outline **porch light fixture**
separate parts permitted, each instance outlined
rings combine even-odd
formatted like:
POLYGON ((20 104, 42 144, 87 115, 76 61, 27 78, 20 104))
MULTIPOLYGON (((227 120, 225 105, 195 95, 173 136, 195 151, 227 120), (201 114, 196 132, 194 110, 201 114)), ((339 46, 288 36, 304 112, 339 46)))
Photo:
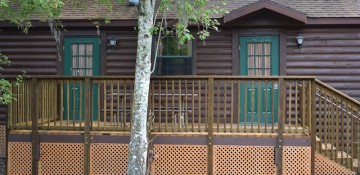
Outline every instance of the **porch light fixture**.
POLYGON ((117 43, 117 39, 113 36, 109 39, 109 44, 112 49, 114 49, 117 43))
POLYGON ((304 38, 301 33, 299 33, 296 38, 297 44, 300 49, 301 49, 301 48, 303 44, 304 38))
POLYGON ((137 6, 139 4, 139 0, 129 0, 129 5, 132 6, 137 6))

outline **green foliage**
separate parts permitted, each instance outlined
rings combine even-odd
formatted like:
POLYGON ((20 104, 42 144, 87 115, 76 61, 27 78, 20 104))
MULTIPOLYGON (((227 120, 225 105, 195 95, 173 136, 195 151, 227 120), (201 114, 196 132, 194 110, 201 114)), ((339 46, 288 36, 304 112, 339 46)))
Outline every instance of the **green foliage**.
POLYGON ((196 33, 201 40, 206 39, 210 34, 209 30, 219 31, 218 26, 220 23, 214 18, 228 13, 221 7, 227 4, 223 1, 219 4, 210 4, 210 0, 161 0, 159 7, 159 11, 163 12, 165 14, 172 14, 175 8, 176 9, 177 23, 172 26, 162 25, 159 23, 155 25, 151 32, 154 34, 167 35, 175 33, 179 40, 180 44, 184 43, 188 40, 194 39, 193 35, 188 28, 190 26, 194 26, 198 28, 198 32, 196 33))
MULTIPOLYGON (((13 99, 15 99, 14 95, 11 90, 13 86, 17 87, 21 85, 23 81, 23 76, 24 78, 25 71, 23 75, 21 75, 17 76, 16 80, 12 82, 9 81, 9 80, 2 78, 0 78, 0 104, 6 104, 10 103, 13 99)), ((0 70, 5 69, 1 66, 10 64, 10 60, 4 55, 0 53, 0 70)))

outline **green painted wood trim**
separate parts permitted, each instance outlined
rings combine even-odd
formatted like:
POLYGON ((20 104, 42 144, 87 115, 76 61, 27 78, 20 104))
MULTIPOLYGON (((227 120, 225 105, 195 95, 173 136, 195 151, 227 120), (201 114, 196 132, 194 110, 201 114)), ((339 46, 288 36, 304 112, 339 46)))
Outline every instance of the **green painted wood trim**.
MULTIPOLYGON (((271 42, 271 67, 270 71, 272 76, 278 76, 280 71, 279 70, 279 36, 247 36, 245 37, 240 37, 240 54, 239 69, 240 75, 244 76, 248 76, 248 54, 247 52, 248 48, 247 43, 252 42, 271 42)), ((250 121, 252 116, 249 112, 246 116, 246 120, 245 119, 245 106, 244 97, 247 92, 247 111, 251 111, 251 105, 249 102, 251 99, 251 93, 249 96, 249 89, 253 89, 255 93, 258 93, 258 88, 265 89, 270 89, 270 90, 274 88, 274 94, 267 94, 270 99, 272 99, 267 103, 271 105, 271 101, 274 101, 274 111, 272 111, 274 114, 274 122, 277 123, 278 121, 278 90, 275 85, 276 83, 275 81, 273 85, 271 81, 268 81, 269 85, 266 85, 262 81, 260 85, 255 81, 253 86, 249 80, 246 85, 243 82, 240 86, 240 97, 241 97, 239 105, 239 109, 243 109, 240 113, 240 122, 244 123, 246 121, 247 125, 251 125, 250 121), (274 99, 270 98, 273 95, 274 99)), ((259 120, 257 116, 258 116, 257 109, 258 100, 257 96, 260 95, 262 99, 265 97, 265 93, 262 91, 260 91, 260 94, 256 94, 254 100, 255 107, 254 120, 254 127, 258 124, 255 119, 259 120)), ((260 103, 260 111, 264 111, 265 107, 265 103, 260 103)), ((266 123, 260 119, 266 120, 265 119, 262 113, 259 121, 262 125, 266 123)), ((271 124, 272 120, 266 119, 268 121, 267 124, 271 124)), ((271 119, 271 113, 266 116, 271 119)))
MULTIPOLYGON (((67 76, 72 76, 71 67, 72 67, 71 54, 72 53, 71 46, 73 44, 93 44, 93 64, 92 62, 93 70, 93 76, 97 76, 100 75, 100 46, 99 39, 97 38, 64 38, 64 75, 67 76)), ((82 112, 82 114, 81 118, 83 118, 85 112, 84 108, 85 100, 85 84, 82 83, 81 86, 83 87, 82 90, 82 94, 81 94, 83 101, 81 108, 82 112)), ((93 102, 93 106, 97 106, 98 101, 97 96, 97 85, 93 85, 93 93, 94 97, 93 102)), ((93 120, 97 120, 98 109, 97 108, 93 108, 92 114, 92 118, 93 120)), ((81 85, 78 83, 70 83, 70 88, 73 86, 79 87, 81 85)), ((65 87, 66 85, 65 83, 64 86, 64 98, 65 100, 66 98, 66 93, 68 93, 65 87)), ((72 98, 74 97, 70 94, 70 102, 69 107, 74 105, 71 103, 73 102, 72 98)), ((66 116, 66 114, 65 109, 64 111, 64 120, 66 116)), ((64 100, 64 106, 67 106, 66 101, 64 100)), ((72 113, 71 111, 70 114, 72 113)))

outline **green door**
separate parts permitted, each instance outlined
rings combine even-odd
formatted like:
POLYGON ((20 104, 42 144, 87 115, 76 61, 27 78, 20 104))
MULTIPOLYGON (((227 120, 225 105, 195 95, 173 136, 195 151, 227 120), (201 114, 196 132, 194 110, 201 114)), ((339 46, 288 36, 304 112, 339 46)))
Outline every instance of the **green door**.
MULTIPOLYGON (((100 75, 100 46, 98 38, 64 38, 64 76, 93 76, 100 75)), ((82 83, 72 83, 64 84, 64 119, 75 120, 84 120, 85 92, 85 85, 82 81, 82 83)), ((97 120, 97 108, 93 108, 92 112, 92 116, 93 120, 97 120)), ((97 95, 93 95, 93 102, 92 106, 97 106, 98 100, 96 99, 97 95)), ((93 94, 97 91, 97 87, 93 84, 93 94)))
MULTIPOLYGON (((240 88, 240 122, 259 124, 277 123, 278 119, 278 91, 277 82, 267 81, 249 81, 241 84, 240 88)), ((279 40, 278 36, 250 36, 248 37, 240 37, 240 75, 247 76, 279 76, 279 40)))

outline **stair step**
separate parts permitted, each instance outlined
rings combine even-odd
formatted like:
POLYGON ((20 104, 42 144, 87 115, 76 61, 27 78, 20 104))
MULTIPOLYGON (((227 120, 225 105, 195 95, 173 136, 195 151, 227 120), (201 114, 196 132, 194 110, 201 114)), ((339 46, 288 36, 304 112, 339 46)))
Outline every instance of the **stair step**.
POLYGON ((343 159, 351 159, 351 155, 349 155, 345 152, 338 151, 337 153, 337 157, 340 159, 341 159, 341 155, 343 155, 343 159))
POLYGON ((325 143, 327 144, 322 144, 322 150, 327 151, 335 150, 336 148, 329 143, 325 143))

